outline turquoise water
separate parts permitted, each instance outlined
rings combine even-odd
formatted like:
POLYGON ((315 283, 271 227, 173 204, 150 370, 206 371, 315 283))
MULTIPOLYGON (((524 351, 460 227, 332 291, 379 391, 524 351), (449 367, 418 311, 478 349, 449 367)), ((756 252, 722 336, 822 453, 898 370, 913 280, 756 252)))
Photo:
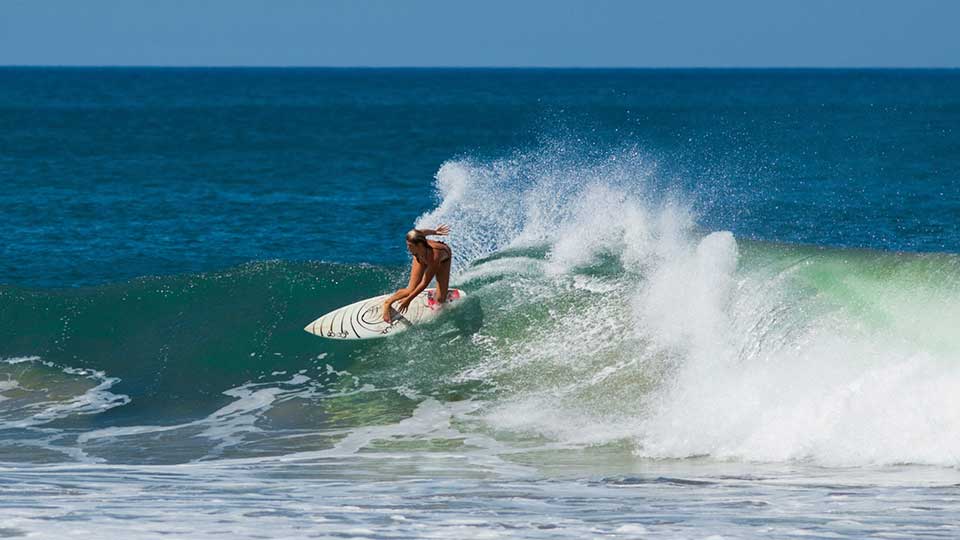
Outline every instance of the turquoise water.
POLYGON ((762 71, 91 69, 0 68, 0 250, 0 537, 110 534, 127 537, 302 537, 437 538, 450 537, 773 538, 956 537, 960 508, 957 467, 960 454, 960 228, 960 73, 953 71, 762 71), (412 225, 451 224, 455 284, 470 294, 462 306, 399 337, 365 342, 327 341, 302 332, 303 326, 324 312, 404 284, 408 262, 400 237, 412 225))

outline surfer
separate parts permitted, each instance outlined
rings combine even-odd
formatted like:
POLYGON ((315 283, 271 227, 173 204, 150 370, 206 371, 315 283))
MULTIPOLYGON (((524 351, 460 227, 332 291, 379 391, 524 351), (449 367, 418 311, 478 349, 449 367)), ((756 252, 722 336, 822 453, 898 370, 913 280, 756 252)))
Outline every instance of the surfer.
POLYGON ((406 235, 406 245, 409 252, 413 255, 413 259, 409 281, 406 287, 398 290, 383 303, 383 321, 391 323, 391 304, 396 301, 402 301, 398 307, 398 312, 403 313, 407 310, 411 301, 427 288, 435 276, 437 281, 437 301, 442 304, 446 300, 448 289, 452 258, 451 248, 445 243, 426 239, 427 236, 445 236, 449 234, 449 226, 441 225, 436 229, 412 229, 406 235))

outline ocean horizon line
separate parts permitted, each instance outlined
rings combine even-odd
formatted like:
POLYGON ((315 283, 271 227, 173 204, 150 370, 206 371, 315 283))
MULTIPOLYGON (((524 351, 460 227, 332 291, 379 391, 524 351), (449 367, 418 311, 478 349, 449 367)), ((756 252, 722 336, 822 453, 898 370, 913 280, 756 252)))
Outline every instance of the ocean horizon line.
POLYGON ((527 70, 550 71, 955 71, 960 70, 960 66, 535 66, 454 66, 450 65, 424 66, 409 65, 401 66, 386 66, 366 65, 344 66, 306 65, 260 65, 230 64, 195 65, 155 64, 119 64, 115 65, 85 64, 0 64, 0 69, 163 69, 181 70, 202 69, 297 70, 387 70, 488 71, 518 71, 527 70))

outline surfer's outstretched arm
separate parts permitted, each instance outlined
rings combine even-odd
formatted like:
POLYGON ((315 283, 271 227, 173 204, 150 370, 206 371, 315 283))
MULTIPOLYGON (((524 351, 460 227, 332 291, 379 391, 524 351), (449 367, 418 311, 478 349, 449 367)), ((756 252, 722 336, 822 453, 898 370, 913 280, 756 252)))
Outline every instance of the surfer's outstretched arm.
POLYGON ((436 229, 415 229, 420 233, 425 236, 444 236, 448 235, 450 230, 448 225, 442 224, 436 229))

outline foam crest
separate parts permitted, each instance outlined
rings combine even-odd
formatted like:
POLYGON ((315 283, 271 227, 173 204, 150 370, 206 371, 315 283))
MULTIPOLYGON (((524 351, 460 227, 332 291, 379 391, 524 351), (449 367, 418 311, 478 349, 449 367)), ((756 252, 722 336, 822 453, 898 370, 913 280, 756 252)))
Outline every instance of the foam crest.
MULTIPOLYGON (((736 291, 729 289, 724 312, 691 318, 700 322, 682 342, 695 345, 683 359, 671 384, 663 388, 650 415, 644 418, 637 430, 638 454, 655 457, 684 457, 704 454, 721 458, 767 461, 808 460, 827 465, 879 465, 897 463, 956 465, 960 450, 958 399, 951 389, 960 385, 960 370, 955 343, 952 351, 933 341, 919 341, 894 319, 873 311, 865 314, 845 297, 837 298, 830 289, 798 290, 797 284, 809 285, 809 270, 820 270, 820 261, 809 259, 799 267, 778 277, 764 272, 740 273, 736 291)), ((927 290, 915 289, 916 302, 926 303, 928 297, 950 291, 950 287, 927 290)), ((717 297, 704 296, 702 311, 709 313, 717 297)), ((857 268, 849 264, 850 281, 858 281, 857 268)), ((884 287, 876 287, 872 293, 884 298, 884 287)), ((885 287, 900 289, 896 280, 885 287)), ((942 312, 939 316, 954 317, 956 313, 942 312)), ((926 314, 933 321, 939 315, 926 314)))

